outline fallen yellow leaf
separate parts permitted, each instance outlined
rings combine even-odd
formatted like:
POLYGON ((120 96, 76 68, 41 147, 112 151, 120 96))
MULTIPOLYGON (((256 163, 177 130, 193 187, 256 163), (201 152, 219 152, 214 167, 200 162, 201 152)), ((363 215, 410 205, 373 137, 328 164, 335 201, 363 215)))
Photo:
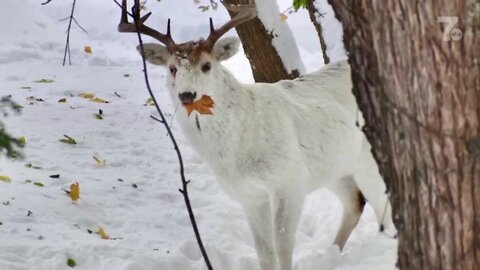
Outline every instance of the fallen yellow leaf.
POLYGON ((5 183, 9 183, 11 182, 11 178, 7 176, 1 175, 0 176, 0 181, 7 182, 5 183))
POLYGON ((88 99, 91 101, 101 103, 109 103, 109 101, 107 101, 101 98, 97 97, 92 93, 88 93, 84 92, 86 93, 80 93, 79 96, 83 98, 88 99))
POLYGON ((101 103, 109 103, 109 102, 101 98, 95 97, 96 98, 92 98, 91 101, 101 103))
POLYGON ((69 194, 72 200, 72 201, 76 202, 79 199, 80 195, 80 191, 79 184, 77 182, 70 184, 70 192, 69 194))
POLYGON ((106 233, 102 227, 99 227, 99 229, 98 233, 101 237, 103 239, 110 239, 109 235, 106 233))
POLYGON ((95 98, 95 95, 91 93, 86 93, 86 92, 84 93, 80 93, 79 96, 87 99, 91 99, 95 98))
POLYGON ((18 138, 18 143, 23 146, 27 145, 26 144, 26 139, 23 135, 22 137, 18 138))

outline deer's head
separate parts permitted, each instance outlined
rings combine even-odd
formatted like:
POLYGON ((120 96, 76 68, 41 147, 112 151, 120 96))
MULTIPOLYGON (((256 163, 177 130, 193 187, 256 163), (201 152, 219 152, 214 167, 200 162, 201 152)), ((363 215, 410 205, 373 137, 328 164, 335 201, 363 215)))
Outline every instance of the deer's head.
MULTIPOLYGON (((153 43, 147 43, 143 45, 143 52, 147 61, 153 64, 164 66, 168 69, 168 81, 173 95, 177 96, 183 104, 189 104, 204 95, 211 95, 211 91, 218 88, 219 79, 224 77, 223 71, 220 62, 229 58, 235 54, 238 50, 240 42, 237 38, 229 38, 219 39, 228 31, 238 25, 255 17, 256 13, 255 7, 250 5, 246 6, 225 6, 230 10, 237 13, 237 15, 218 29, 214 28, 212 19, 210 19, 210 34, 207 39, 201 39, 197 41, 191 41, 180 44, 176 44, 171 37, 169 19, 166 34, 161 33, 143 24, 151 14, 151 12, 140 18, 140 0, 136 0, 132 12, 135 17, 139 19, 137 24, 128 22, 126 6, 126 0, 122 0, 122 16, 118 28, 120 32, 137 32, 153 37, 159 41, 164 45, 153 43)), ((141 54, 141 49, 139 45, 137 48, 141 54)))

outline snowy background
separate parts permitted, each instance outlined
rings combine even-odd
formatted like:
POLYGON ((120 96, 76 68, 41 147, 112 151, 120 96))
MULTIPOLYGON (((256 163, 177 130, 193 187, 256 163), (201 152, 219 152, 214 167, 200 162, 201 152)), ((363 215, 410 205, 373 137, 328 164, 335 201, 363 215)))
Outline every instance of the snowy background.
MULTIPOLYGON (((175 270, 206 269, 198 250, 181 195, 177 161, 166 131, 149 117, 156 114, 153 106, 143 106, 148 98, 144 85, 134 34, 120 34, 116 31, 119 15, 118 7, 109 0, 78 0, 75 17, 88 32, 84 33, 75 25, 71 31, 72 66, 61 67, 67 21, 58 21, 70 14, 70 0, 55 0, 42 7, 39 0, 2 0, 3 5, 0 14, 0 96, 9 95, 23 107, 21 114, 0 115, 11 135, 26 138, 23 160, 0 159, 0 176, 10 177, 10 182, 0 181, 0 270, 53 270, 68 269, 67 258, 73 258, 77 265, 74 269, 97 270, 175 270), (78 182, 81 190, 79 202, 73 203, 62 189, 69 189, 72 182, 78 182), (77 96, 85 91, 110 102, 98 103, 77 96), (76 139, 77 145, 61 143, 64 134, 76 139), (101 226, 111 238, 107 241, 95 233, 101 226), (93 54, 84 53, 84 46, 91 46, 93 54), (95 115, 101 108, 104 120, 97 119, 95 115), (42 79, 51 79, 52 83, 37 83, 42 79), (104 160, 106 164, 98 164, 93 157, 104 160)), ((336 198, 326 191, 319 190, 308 197, 298 231, 294 258, 295 270, 336 270, 395 269, 396 241, 379 232, 372 209, 368 207, 342 253, 332 245, 340 220, 342 208, 336 198)), ((191 199, 202 236, 214 268, 224 270, 259 269, 251 235, 239 204, 233 201, 224 194, 206 165, 190 148, 173 120, 173 127, 185 159, 191 199)), ((164 30, 167 18, 171 18, 174 39, 180 42, 208 35, 208 17, 213 17, 217 25, 227 20, 227 12, 221 8, 217 11, 203 13, 189 0, 150 0, 148 7, 153 13, 148 24, 164 30)), ((323 63, 317 36, 305 10, 289 16, 287 21, 294 33, 302 59, 308 71, 317 70, 323 63)), ((334 60, 345 59, 341 42, 341 26, 335 22, 328 6, 321 2, 330 56, 334 60)), ((152 85, 170 121, 175 109, 164 86, 165 70, 151 66, 152 85)), ((243 82, 253 82, 247 59, 241 52, 224 64, 243 82)), ((279 2, 281 12, 290 6, 291 1, 283 0, 279 2)))

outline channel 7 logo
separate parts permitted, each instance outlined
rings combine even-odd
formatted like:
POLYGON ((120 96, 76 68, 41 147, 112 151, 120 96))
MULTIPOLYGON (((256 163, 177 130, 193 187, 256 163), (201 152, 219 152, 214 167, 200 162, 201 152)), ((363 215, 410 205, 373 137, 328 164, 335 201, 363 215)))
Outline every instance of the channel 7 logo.
POLYGON ((463 32, 458 28, 456 28, 458 21, 458 17, 450 16, 440 16, 442 17, 438 17, 438 22, 446 24, 443 34, 443 41, 457 41, 461 40, 463 36, 463 32))

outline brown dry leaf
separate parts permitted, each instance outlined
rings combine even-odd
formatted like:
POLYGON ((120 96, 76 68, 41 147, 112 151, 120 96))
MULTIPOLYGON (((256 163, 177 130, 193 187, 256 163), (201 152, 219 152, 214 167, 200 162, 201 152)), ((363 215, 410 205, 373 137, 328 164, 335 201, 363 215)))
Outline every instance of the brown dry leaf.
POLYGON ((201 114, 213 114, 211 110, 214 106, 214 102, 212 98, 211 97, 206 95, 202 95, 202 97, 197 101, 187 105, 184 105, 187 111, 188 117, 195 110, 201 114))
POLYGON ((280 16, 280 20, 281 22, 285 22, 287 20, 288 16, 284 13, 280 13, 279 16, 280 16))
POLYGON ((85 46, 84 49, 85 53, 91 54, 93 52, 91 47, 89 46, 85 46))
POLYGON ((101 238, 106 240, 110 239, 110 236, 106 233, 102 227, 99 227, 99 231, 97 232, 101 237, 101 238))
POLYGON ((76 202, 79 199, 80 195, 80 191, 79 184, 77 182, 70 184, 70 192, 69 194, 72 200, 72 201, 76 202))

